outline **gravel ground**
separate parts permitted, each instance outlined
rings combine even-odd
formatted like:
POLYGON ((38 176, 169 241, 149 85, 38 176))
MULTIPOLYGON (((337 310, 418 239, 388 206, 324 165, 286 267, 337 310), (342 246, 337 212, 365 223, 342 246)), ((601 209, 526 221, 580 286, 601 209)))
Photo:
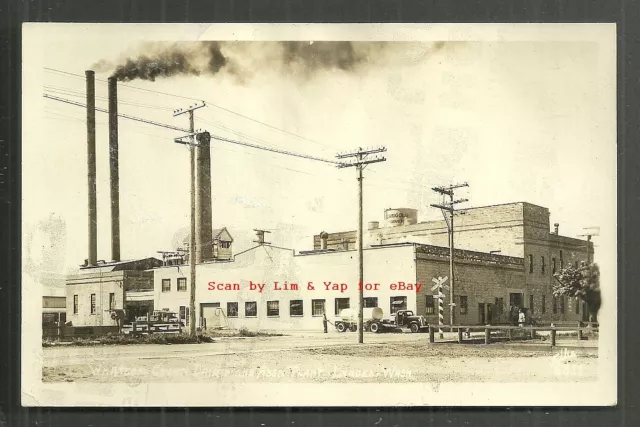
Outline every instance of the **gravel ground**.
MULTIPOLYGON (((278 342, 271 340, 245 339, 248 351, 229 352, 181 351, 165 354, 158 349, 158 354, 133 354, 125 359, 121 357, 104 357, 97 360, 70 357, 67 364, 59 348, 57 353, 49 353, 50 363, 45 359, 43 382, 125 382, 133 385, 143 382, 294 382, 303 383, 334 382, 338 383, 351 382, 391 383, 412 382, 453 382, 596 381, 597 357, 579 354, 551 355, 548 351, 512 349, 505 346, 463 345, 442 343, 434 345, 423 341, 392 342, 358 345, 353 343, 321 346, 317 348, 278 348, 278 342), (265 351, 256 351, 263 342, 269 342, 270 346, 265 351)), ((204 348, 214 348, 217 344, 211 344, 204 348)), ((193 345, 187 347, 195 350, 193 345)))

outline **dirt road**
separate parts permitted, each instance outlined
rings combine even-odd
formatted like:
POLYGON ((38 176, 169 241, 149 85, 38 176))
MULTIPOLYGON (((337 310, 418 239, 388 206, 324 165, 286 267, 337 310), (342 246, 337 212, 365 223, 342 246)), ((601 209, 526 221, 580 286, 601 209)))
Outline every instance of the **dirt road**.
POLYGON ((49 382, 123 382, 134 384, 145 382, 374 382, 393 382, 528 381, 590 381, 596 379, 597 357, 570 353, 560 355, 534 348, 525 349, 499 345, 447 344, 443 343, 429 344, 425 334, 366 334, 364 345, 358 345, 355 334, 330 334, 289 335, 284 337, 224 338, 208 344, 105 346, 95 347, 56 347, 44 349, 43 380, 49 382))

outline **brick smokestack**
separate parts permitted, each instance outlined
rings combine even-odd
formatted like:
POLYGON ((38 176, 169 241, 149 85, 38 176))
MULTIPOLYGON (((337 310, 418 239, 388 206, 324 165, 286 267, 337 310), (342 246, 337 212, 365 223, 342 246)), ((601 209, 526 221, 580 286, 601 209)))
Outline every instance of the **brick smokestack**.
POLYGON ((119 179, 118 144, 118 122, 117 99, 117 81, 115 77, 108 78, 108 86, 109 148, 110 182, 111 216, 111 244, 112 260, 116 262, 120 261, 120 222, 119 199, 119 179))
POLYGON ((88 177, 88 257, 87 262, 89 266, 95 266, 97 263, 97 208, 96 185, 96 136, 95 107, 95 72, 88 69, 85 73, 86 77, 87 135, 87 155, 88 177))
POLYGON ((212 223, 211 177, 210 133, 204 132, 197 135, 196 162, 196 263, 213 260, 214 255, 213 246, 212 223))

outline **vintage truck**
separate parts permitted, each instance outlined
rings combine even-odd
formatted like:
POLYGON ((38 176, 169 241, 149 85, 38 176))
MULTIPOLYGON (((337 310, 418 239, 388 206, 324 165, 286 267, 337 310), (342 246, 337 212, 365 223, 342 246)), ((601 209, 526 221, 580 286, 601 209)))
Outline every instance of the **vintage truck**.
MULTIPOLYGON (((410 310, 399 310, 389 318, 384 318, 383 310, 378 307, 373 308, 363 308, 363 322, 364 330, 374 332, 409 331, 413 333, 423 332, 427 331, 429 326, 424 316, 416 315, 410 310)), ((357 331, 358 319, 358 314, 356 309, 345 309, 340 312, 338 319, 333 322, 339 333, 349 331, 353 332, 357 331)))

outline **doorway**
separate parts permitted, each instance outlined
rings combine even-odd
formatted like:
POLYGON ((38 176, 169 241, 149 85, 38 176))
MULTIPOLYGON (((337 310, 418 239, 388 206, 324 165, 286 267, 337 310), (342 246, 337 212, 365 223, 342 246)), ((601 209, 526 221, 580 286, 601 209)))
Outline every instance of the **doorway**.
POLYGON ((494 305, 490 303, 478 303, 479 324, 483 325, 492 324, 493 320, 494 305))
POLYGON ((518 320, 519 310, 524 308, 523 304, 524 298, 524 293, 509 293, 510 311, 509 310, 510 317, 509 321, 513 324, 517 324, 518 320))
POLYGON ((511 308, 512 307, 523 308, 523 302, 524 298, 523 293, 510 293, 509 295, 511 308))
POLYGON ((201 327, 204 327, 206 329, 211 329, 220 328, 224 324, 221 314, 220 303, 201 303, 200 308, 200 319, 201 327))

